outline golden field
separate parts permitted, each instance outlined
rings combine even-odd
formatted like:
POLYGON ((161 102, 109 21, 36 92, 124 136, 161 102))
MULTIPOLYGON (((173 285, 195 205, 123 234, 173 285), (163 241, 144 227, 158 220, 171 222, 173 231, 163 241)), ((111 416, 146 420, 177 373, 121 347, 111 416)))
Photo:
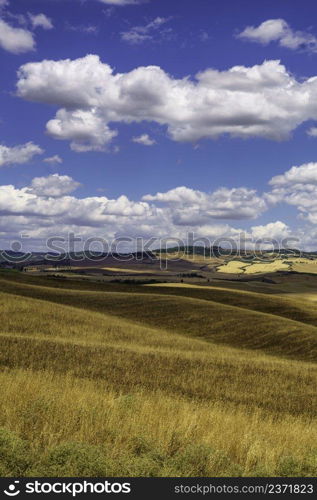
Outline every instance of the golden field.
POLYGON ((261 261, 249 262, 233 259, 218 267, 217 270, 219 272, 233 274, 259 274, 274 273, 278 271, 292 271, 302 273, 317 274, 317 260, 314 260, 306 258, 284 258, 276 258, 265 262, 265 260, 261 261))
POLYGON ((217 286, 148 286, 90 283, 36 277, 5 271, 0 273, 1 346, 0 363, 0 475, 87 476, 306 476, 315 475, 317 464, 317 364, 317 313, 314 301, 301 300, 301 294, 292 289, 272 294, 269 285, 256 291, 236 288, 222 283, 217 286))

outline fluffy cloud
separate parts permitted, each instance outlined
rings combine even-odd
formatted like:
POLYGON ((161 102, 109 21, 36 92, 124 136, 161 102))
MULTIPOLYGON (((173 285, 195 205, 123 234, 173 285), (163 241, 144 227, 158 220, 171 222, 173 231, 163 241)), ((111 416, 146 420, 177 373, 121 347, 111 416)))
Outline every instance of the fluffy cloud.
POLYGON ((15 216, 36 217, 45 222, 46 226, 57 224, 66 226, 70 224, 81 227, 103 227, 106 223, 120 224, 119 216, 131 223, 134 217, 147 217, 151 215, 151 207, 145 202, 134 202, 123 196, 113 200, 105 197, 90 197, 81 199, 66 195, 66 189, 68 193, 78 187, 79 183, 68 177, 55 175, 44 178, 35 178, 30 186, 18 189, 11 185, 5 186, 0 186, 0 215, 15 216))
POLYGON ((53 29, 53 25, 51 19, 46 16, 46 15, 42 13, 38 14, 33 14, 29 13, 29 17, 33 28, 35 28, 40 27, 46 30, 48 30, 53 29))
POLYGON ((211 219, 250 219, 255 218, 265 211, 267 207, 266 202, 252 190, 243 187, 230 189, 225 188, 221 188, 211 193, 207 193, 192 189, 182 186, 163 193, 158 193, 155 195, 145 195, 142 200, 149 201, 155 201, 169 204, 173 206, 173 221, 179 225, 198 225, 206 223, 211 219))
POLYGON ((61 176, 57 174, 53 174, 47 177, 37 177, 33 179, 31 185, 27 191, 38 196, 43 197, 49 197, 58 198, 69 194, 78 188, 80 184, 70 177, 66 175, 61 176))
POLYGON ((307 163, 309 164, 304 164, 298 167, 294 166, 289 170, 282 175, 276 176, 270 180, 269 184, 275 187, 282 186, 306 185, 313 184, 317 185, 317 163, 307 163))
POLYGON ((21 233, 28 233, 30 249, 37 244, 42 244, 50 236, 66 236, 71 232, 83 238, 98 237, 111 239, 116 237, 173 239, 178 238, 185 242, 189 233, 193 233, 194 239, 209 240, 210 245, 218 239, 233 239, 237 246, 244 240, 246 246, 252 248, 256 240, 274 240, 279 241, 296 237, 299 241, 293 243, 301 248, 317 249, 317 181, 312 171, 315 164, 307 164, 300 167, 294 167, 281 176, 277 176, 271 180, 272 190, 270 194, 260 196, 254 191, 244 187, 231 189, 221 188, 209 193, 184 187, 180 187, 154 195, 146 195, 139 201, 130 200, 125 194, 113 199, 102 196, 94 196, 79 198, 71 193, 81 185, 69 176, 56 174, 45 177, 37 177, 27 186, 19 189, 12 185, 0 186, 0 222, 1 226, 0 243, 18 238, 21 233), (235 226, 238 220, 256 218, 269 208, 269 202, 281 201, 297 207, 301 216, 307 222, 298 229, 291 228, 281 220, 252 226, 248 229, 235 226), (229 226, 226 220, 232 220, 229 226))
POLYGON ((143 134, 137 137, 133 137, 132 140, 133 142, 147 146, 151 146, 157 143, 156 142, 154 139, 153 139, 147 134, 143 134))
POLYGON ((298 167, 294 166, 283 174, 272 178, 269 184, 272 186, 272 191, 266 195, 267 202, 276 203, 284 202, 290 205, 296 206, 300 213, 300 217, 307 220, 313 224, 317 224, 317 163, 308 163, 298 167))
POLYGON ((32 142, 29 142, 25 144, 12 147, 8 147, 0 144, 0 167, 2 166, 27 163, 32 160, 35 155, 43 154, 45 152, 40 147, 32 142))
POLYGON ((97 55, 89 55, 81 59, 54 61, 47 60, 23 65, 20 69, 17 90, 18 95, 27 100, 52 104, 61 108, 54 119, 48 122, 47 131, 53 138, 70 140, 75 151, 102 150, 116 135, 116 131, 110 129, 109 123, 121 122, 126 123, 152 121, 166 126, 170 137, 176 141, 195 141, 205 138, 215 138, 222 134, 228 134, 234 137, 262 137, 278 140, 287 139, 292 131, 302 123, 310 119, 317 119, 317 77, 312 77, 298 82, 278 61, 266 61, 262 64, 251 67, 236 66, 226 71, 209 69, 196 75, 195 79, 175 79, 156 66, 139 67, 127 73, 114 73, 110 66, 101 62, 97 55))
POLYGON ((257 241, 262 240, 272 240, 272 239, 280 241, 290 236, 291 232, 289 227, 285 223, 280 221, 269 223, 265 225, 253 226, 251 229, 251 234, 253 238, 257 241))
POLYGON ((7 238, 20 231, 26 232, 34 238, 44 238, 50 235, 64 235, 68 232, 74 232, 83 236, 107 236, 111 238, 118 236, 142 237, 147 238, 186 237, 188 231, 193 231, 200 237, 236 237, 242 231, 223 223, 221 219, 241 219, 257 217, 266 207, 265 202, 251 190, 240 188, 230 190, 222 188, 210 194, 182 187, 152 196, 148 195, 139 201, 130 200, 125 194, 115 199, 99 196, 79 198, 71 193, 81 185, 76 181, 67 175, 54 174, 46 177, 35 177, 29 185, 19 189, 12 185, 0 186, 0 222, 7 238))
POLYGON ((35 48, 35 41, 33 35, 30 31, 26 29, 18 28, 13 27, 4 21, 5 20, 0 19, 0 46, 5 50, 10 52, 14 54, 18 54, 34 50, 35 48))
POLYGON ((237 36, 240 38, 266 45, 273 41, 278 42, 280 46, 295 50, 297 49, 308 50, 312 52, 317 52, 317 38, 308 32, 298 31, 294 31, 284 19, 271 19, 261 23, 258 27, 249 26, 237 36))
POLYGON ((158 193, 154 195, 150 195, 150 194, 143 196, 143 199, 149 201, 157 201, 165 203, 171 203, 187 205, 200 204, 206 199, 206 194, 200 191, 191 189, 184 186, 181 186, 168 191, 164 193, 158 193))
POLYGON ((93 110, 89 111, 82 110, 68 111, 65 108, 58 111, 55 119, 51 120, 47 123, 47 132, 54 138, 64 140, 66 139, 71 140, 71 149, 76 152, 99 151, 103 151, 105 147, 117 134, 116 130, 111 130, 104 122, 100 116, 93 110))

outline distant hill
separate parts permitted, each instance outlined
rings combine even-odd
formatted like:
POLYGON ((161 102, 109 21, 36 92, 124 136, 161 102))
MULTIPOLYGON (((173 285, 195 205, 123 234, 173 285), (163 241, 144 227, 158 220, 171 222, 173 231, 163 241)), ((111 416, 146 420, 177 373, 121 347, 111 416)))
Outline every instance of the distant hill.
POLYGON ((202 246, 181 246, 161 249, 159 248, 149 251, 114 253, 110 254, 106 253, 88 252, 84 251, 60 254, 56 253, 40 252, 31 252, 27 253, 17 252, 10 250, 4 250, 0 251, 0 268, 13 268, 20 269, 27 265, 32 265, 71 266, 89 267, 93 265, 96 267, 101 264, 105 264, 123 262, 127 261, 132 262, 146 263, 157 262, 163 255, 170 254, 177 254, 181 259, 181 255, 192 255, 203 256, 208 258, 215 257, 227 257, 231 255, 233 257, 239 256, 245 259, 252 258, 256 255, 270 254, 275 253, 280 256, 301 256, 307 258, 317 258, 317 251, 307 252, 302 252, 296 249, 286 249, 264 250, 260 252, 249 250, 236 251, 234 250, 217 246, 206 247, 202 246))
POLYGON ((43 265, 60 266, 81 266, 88 267, 93 266, 98 267, 98 265, 103 264, 115 263, 127 261, 144 262, 157 261, 157 256, 151 252, 144 252, 122 253, 123 254, 114 253, 110 255, 106 253, 88 252, 83 251, 79 252, 60 254, 49 254, 46 252, 35 252, 25 253, 3 250, 5 251, 0 251, 0 268, 15 268, 19 269, 31 265, 35 265, 39 266, 43 265))

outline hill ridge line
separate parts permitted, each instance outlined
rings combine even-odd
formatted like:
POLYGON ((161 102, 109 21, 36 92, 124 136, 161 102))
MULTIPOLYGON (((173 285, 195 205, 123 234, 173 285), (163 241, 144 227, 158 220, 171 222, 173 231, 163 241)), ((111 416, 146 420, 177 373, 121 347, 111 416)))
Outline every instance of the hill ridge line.
MULTIPOLYGON (((190 297, 185 297, 181 295, 173 294, 165 294, 153 293, 149 294, 140 292, 140 293, 119 292, 101 291, 92 291, 68 289, 64 288, 60 289, 52 287, 44 287, 36 285, 22 284, 18 284, 21 288, 25 286, 29 288, 38 289, 44 288, 45 290, 54 291, 60 290, 69 295, 73 294, 82 293, 110 295, 130 295, 134 297, 143 295, 147 296, 167 298, 167 297, 174 298, 178 298, 179 300, 193 302, 201 302, 207 304, 217 305, 221 304, 222 307, 226 309, 232 309, 247 312, 252 315, 257 315, 274 318, 283 322, 287 322, 307 328, 310 328, 317 331, 317 326, 280 315, 250 309, 243 307, 221 303, 213 300, 190 297)), ((8 293, 14 295, 26 297, 38 300, 42 300, 46 302, 57 303, 64 306, 80 309, 80 306, 63 304, 55 300, 50 300, 50 298, 45 298, 30 297, 29 295, 16 293, 10 291, 4 290, 3 293, 8 293)), ((121 319, 118 315, 107 312, 107 315, 121 319)), ((141 322, 130 320, 133 324, 142 326, 141 322)), ((93 308, 84 308, 87 310, 96 312, 100 314, 105 314, 94 310, 93 308)), ((12 284, 9 280, 8 283, 12 284)))

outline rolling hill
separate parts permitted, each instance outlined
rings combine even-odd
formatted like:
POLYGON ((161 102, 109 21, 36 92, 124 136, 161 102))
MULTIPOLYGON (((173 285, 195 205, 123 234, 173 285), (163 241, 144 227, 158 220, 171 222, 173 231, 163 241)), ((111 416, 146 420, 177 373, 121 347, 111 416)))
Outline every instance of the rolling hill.
POLYGON ((315 393, 317 378, 317 315, 312 304, 280 294, 267 294, 222 287, 154 286, 99 284, 27 276, 23 274, 3 271, 0 275, 1 342, 0 449, 0 471, 2 475, 149 476, 312 475, 317 463, 317 404, 315 393))

